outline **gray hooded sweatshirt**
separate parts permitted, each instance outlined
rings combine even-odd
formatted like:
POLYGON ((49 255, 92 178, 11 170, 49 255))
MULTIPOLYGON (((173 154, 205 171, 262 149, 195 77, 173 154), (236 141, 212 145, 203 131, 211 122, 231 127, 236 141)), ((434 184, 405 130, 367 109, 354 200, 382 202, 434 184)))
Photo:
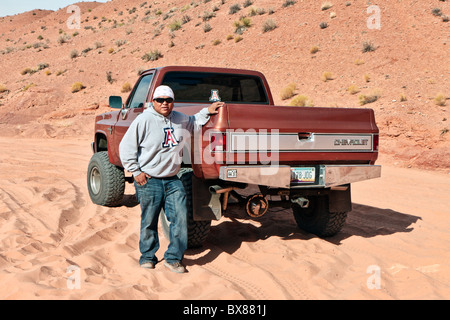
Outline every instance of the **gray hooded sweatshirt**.
POLYGON ((136 176, 143 172, 146 173, 152 177, 161 178, 174 176, 179 172, 182 160, 183 145, 187 142, 194 130, 207 123, 209 119, 208 108, 204 108, 197 114, 190 116, 173 110, 167 118, 160 114, 151 106, 148 108, 133 121, 123 138, 119 146, 119 152, 122 164, 126 170, 136 176))

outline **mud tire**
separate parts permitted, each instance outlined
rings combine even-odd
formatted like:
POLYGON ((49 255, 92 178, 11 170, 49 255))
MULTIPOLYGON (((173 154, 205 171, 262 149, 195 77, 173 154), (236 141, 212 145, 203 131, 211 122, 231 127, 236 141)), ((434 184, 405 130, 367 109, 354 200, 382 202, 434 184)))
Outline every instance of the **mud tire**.
POLYGON ((327 196, 310 197, 310 204, 308 208, 302 208, 295 204, 292 206, 294 217, 299 228, 303 230, 323 238, 333 236, 340 232, 346 220, 347 212, 341 212, 333 213, 329 212, 328 200, 327 196))
POLYGON ((92 202, 98 205, 111 207, 119 205, 123 198, 125 187, 125 178, 123 169, 116 166, 110 163, 107 151, 101 151, 94 154, 91 158, 88 166, 87 175, 87 185, 90 198, 92 202))

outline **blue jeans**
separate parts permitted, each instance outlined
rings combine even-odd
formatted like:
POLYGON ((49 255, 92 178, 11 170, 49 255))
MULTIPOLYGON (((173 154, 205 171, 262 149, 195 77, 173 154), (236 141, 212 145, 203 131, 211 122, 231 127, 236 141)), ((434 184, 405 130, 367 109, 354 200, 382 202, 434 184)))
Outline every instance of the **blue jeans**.
POLYGON ((150 178, 145 185, 139 186, 135 181, 136 194, 141 207, 141 220, 139 248, 141 253, 139 263, 152 262, 157 263, 158 261, 155 255, 159 248, 158 225, 158 218, 162 208, 163 208, 168 221, 170 222, 170 243, 167 250, 164 255, 164 258, 168 263, 181 262, 184 256, 184 253, 187 248, 188 237, 187 236, 187 218, 186 195, 184 187, 180 179, 176 176, 167 178, 150 178))

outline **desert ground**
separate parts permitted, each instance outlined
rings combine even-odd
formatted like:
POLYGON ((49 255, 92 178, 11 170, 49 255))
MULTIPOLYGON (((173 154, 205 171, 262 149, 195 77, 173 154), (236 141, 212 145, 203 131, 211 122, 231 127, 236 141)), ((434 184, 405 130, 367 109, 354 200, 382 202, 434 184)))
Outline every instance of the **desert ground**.
MULTIPOLYGON (((0 201, 0 299, 252 299, 259 300, 282 299, 448 299, 450 295, 450 218, 449 197, 450 175, 414 169, 400 168, 382 162, 382 178, 352 184, 353 208, 341 233, 331 238, 322 239, 297 229, 291 210, 273 208, 258 220, 248 219, 243 210, 233 209, 221 220, 213 222, 210 235, 203 248, 188 250, 184 261, 189 272, 185 274, 173 274, 159 262, 154 270, 140 269, 138 247, 140 215, 139 205, 133 199, 134 187, 127 185, 124 205, 114 208, 98 207, 90 201, 86 185, 86 167, 91 154, 89 140, 12 139, 1 138, 0 170, 1 174, 0 201), (74 274, 71 266, 79 267, 79 288, 73 288, 74 274)), ((161 235, 160 259, 169 242, 161 235)))
MULTIPOLYGON (((77 3, 81 13, 81 29, 69 29, 66 21, 73 15, 65 7, 57 11, 36 10, 0 19, 0 299, 199 299, 285 300, 360 299, 450 299, 450 152, 449 111, 450 81, 449 26, 450 7, 448 1, 376 1, 382 18, 379 30, 367 27, 369 1, 331 1, 331 8, 321 9, 323 2, 299 0, 286 7, 283 1, 255 0, 247 7, 239 0, 240 12, 230 14, 231 1, 145 1, 113 0, 106 3, 77 3), (169 272, 160 262, 153 271, 138 266, 140 209, 134 198, 134 187, 128 184, 123 205, 112 208, 96 206, 90 201, 86 184, 86 170, 90 158, 95 116, 108 110, 108 95, 128 96, 125 83, 134 84, 140 71, 164 65, 200 65, 250 69, 264 72, 277 105, 287 105, 297 96, 306 95, 316 107, 373 108, 380 131, 380 147, 378 164, 382 165, 382 177, 352 184, 353 208, 341 233, 331 238, 322 239, 298 229, 291 211, 273 208, 260 219, 250 219, 239 209, 229 210, 224 218, 213 222, 210 234, 203 248, 187 251, 184 261, 189 272, 181 275, 169 272), (282 99, 281 93, 291 82, 296 84, 294 96, 282 99), (238 35, 236 24, 242 15, 252 20, 238 35), (376 101, 361 106, 359 95, 375 94, 376 101), (144 54, 158 49, 161 55, 156 61, 145 61, 144 54), (276 29, 264 31, 264 24, 270 19, 276 23, 276 29), (78 81, 84 85, 81 91, 72 93, 72 85, 78 81), (362 44, 372 43, 374 51, 362 52, 362 44), (186 14, 190 19, 174 31, 175 21, 186 21, 186 14), (326 73, 331 75, 329 79, 321 79, 326 73)), ((169 243, 161 233, 160 259, 169 243)))

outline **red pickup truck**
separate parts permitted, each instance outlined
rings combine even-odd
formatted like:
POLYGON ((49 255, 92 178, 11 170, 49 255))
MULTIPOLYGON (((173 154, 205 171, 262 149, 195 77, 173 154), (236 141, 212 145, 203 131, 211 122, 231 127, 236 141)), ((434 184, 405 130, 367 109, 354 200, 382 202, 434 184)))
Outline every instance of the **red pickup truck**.
MULTIPOLYGON (((257 218, 267 213, 270 206, 291 208, 298 226, 302 229, 322 237, 332 236, 341 230, 348 212, 352 210, 350 183, 380 177, 382 168, 375 164, 378 154, 379 131, 375 121, 373 110, 364 108, 335 108, 275 106, 266 78, 260 72, 236 69, 198 67, 169 66, 146 70, 142 73, 125 103, 117 95, 109 98, 110 107, 117 110, 96 116, 94 140, 92 146, 94 153, 88 166, 87 181, 90 198, 96 204, 106 206, 117 206, 122 202, 126 181, 133 182, 132 176, 124 171, 119 157, 118 146, 131 122, 146 108, 151 106, 151 98, 155 87, 165 84, 171 87, 175 94, 175 110, 191 116, 212 102, 220 100, 226 103, 192 138, 183 151, 183 162, 179 175, 183 182, 188 196, 189 226, 189 247, 200 246, 209 234, 211 221, 220 218, 230 206, 241 206, 252 217, 257 218)), ((167 232, 169 223, 161 213, 162 228, 167 232)))

